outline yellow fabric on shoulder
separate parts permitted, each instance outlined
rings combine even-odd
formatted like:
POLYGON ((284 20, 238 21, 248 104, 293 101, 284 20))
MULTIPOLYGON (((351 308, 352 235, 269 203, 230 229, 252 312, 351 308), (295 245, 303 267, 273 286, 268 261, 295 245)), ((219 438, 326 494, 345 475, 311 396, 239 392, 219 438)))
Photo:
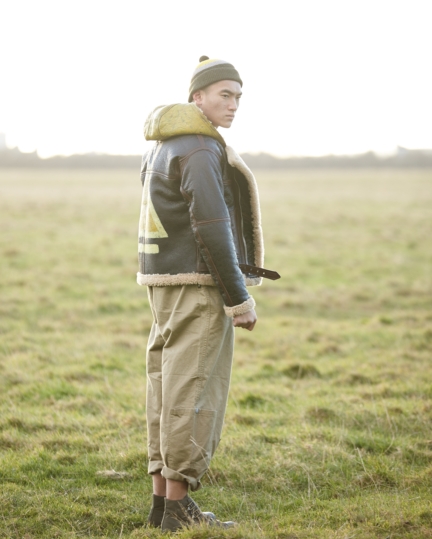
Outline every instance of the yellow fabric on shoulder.
POLYGON ((145 140, 165 140, 174 136, 195 134, 209 136, 215 139, 225 147, 226 143, 217 130, 198 107, 194 103, 178 104, 160 106, 153 110, 146 120, 144 128, 145 140))

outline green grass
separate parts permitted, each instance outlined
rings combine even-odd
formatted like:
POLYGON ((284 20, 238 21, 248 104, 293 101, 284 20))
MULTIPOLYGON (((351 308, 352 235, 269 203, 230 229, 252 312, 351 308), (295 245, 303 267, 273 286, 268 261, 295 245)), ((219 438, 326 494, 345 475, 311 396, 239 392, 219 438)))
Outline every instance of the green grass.
MULTIPOLYGON (((375 170, 264 172, 258 173, 266 244, 266 267, 278 270, 284 278, 253 290, 260 320, 252 333, 237 329, 233 380, 223 437, 202 490, 194 496, 204 510, 213 510, 221 518, 239 520, 240 528, 225 532, 208 529, 185 530, 177 536, 185 538, 277 539, 432 538, 432 172, 375 170)), ((137 224, 140 202, 139 174, 126 171, 56 171, 2 170, 0 180, 0 538, 159 537, 160 532, 145 527, 151 489, 146 470, 145 373, 145 346, 151 320, 145 289, 135 285, 137 224)))

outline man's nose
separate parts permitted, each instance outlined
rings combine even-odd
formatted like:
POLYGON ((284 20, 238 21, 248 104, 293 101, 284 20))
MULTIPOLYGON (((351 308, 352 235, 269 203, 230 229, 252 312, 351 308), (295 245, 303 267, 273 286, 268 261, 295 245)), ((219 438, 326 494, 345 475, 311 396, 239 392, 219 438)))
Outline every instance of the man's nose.
POLYGON ((229 106, 230 110, 236 111, 238 108, 238 103, 236 98, 234 96, 229 102, 229 106))

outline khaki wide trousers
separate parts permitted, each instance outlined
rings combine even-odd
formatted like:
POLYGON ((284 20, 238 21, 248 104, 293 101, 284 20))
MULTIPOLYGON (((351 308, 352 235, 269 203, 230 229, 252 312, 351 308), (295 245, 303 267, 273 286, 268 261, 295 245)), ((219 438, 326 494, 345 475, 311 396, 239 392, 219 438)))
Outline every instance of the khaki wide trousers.
POLYGON ((148 295, 154 319, 147 347, 147 417, 149 460, 149 474, 161 472, 164 478, 188 482, 192 491, 200 488, 200 479, 209 467, 210 461, 219 443, 227 402, 231 373, 234 337, 232 319, 225 315, 221 295, 216 287, 197 285, 148 287, 148 295))

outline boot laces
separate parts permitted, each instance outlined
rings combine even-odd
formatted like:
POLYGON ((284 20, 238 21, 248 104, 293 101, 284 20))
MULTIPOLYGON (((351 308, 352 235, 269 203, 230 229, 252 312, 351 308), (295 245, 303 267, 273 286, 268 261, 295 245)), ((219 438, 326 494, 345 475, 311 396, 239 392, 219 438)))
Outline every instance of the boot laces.
POLYGON ((205 519, 200 509, 193 499, 189 498, 189 501, 187 506, 187 510, 190 516, 194 521, 203 520, 205 519))

